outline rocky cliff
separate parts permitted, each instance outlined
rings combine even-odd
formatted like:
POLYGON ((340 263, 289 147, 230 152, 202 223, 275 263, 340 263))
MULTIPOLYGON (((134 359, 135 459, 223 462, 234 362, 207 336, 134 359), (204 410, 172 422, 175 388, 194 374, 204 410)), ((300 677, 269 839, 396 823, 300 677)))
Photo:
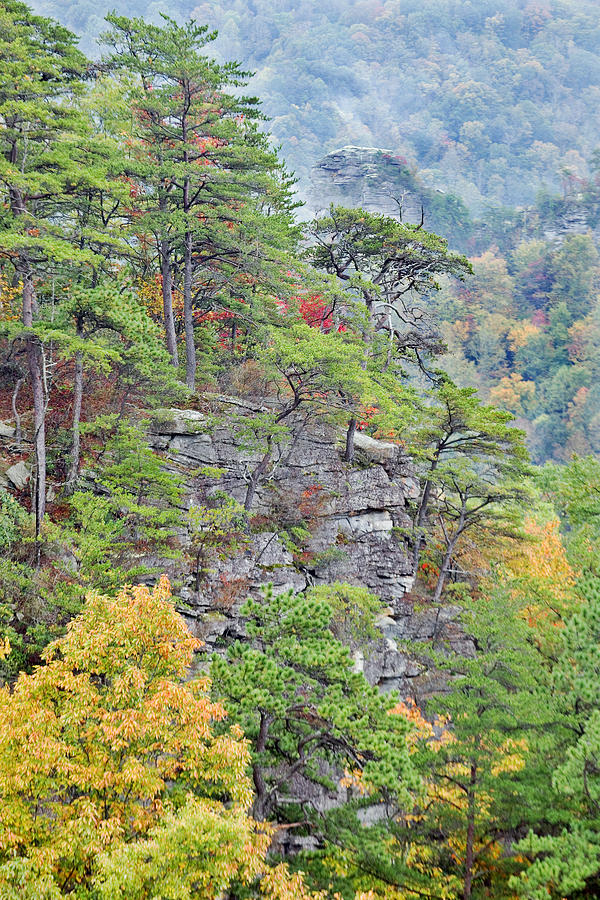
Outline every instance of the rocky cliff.
POLYGON ((360 207, 372 213, 380 213, 398 218, 408 223, 418 224, 421 219, 422 197, 415 177, 409 170, 405 159, 396 155, 392 151, 374 148, 346 146, 329 154, 312 168, 311 175, 312 190, 310 197, 310 205, 317 212, 328 208, 330 204, 352 207, 360 207))
MULTIPOLYGON (((418 497, 419 485, 410 462, 397 445, 357 434, 355 463, 351 465, 342 460, 343 434, 332 425, 305 421, 299 414, 277 447, 269 471, 257 489, 250 515, 250 528, 241 531, 227 554, 212 554, 199 583, 193 568, 193 553, 187 553, 187 569, 178 562, 170 573, 176 586, 181 610, 195 633, 213 647, 244 630, 237 613, 245 597, 270 581, 277 590, 303 591, 308 585, 341 582, 364 586, 383 601, 378 623, 382 637, 369 648, 355 651, 356 667, 363 669, 369 681, 385 690, 397 688, 406 696, 422 697, 436 687, 436 677, 401 645, 405 642, 436 639, 469 652, 463 636, 454 623, 458 611, 452 607, 417 606, 411 592, 415 577, 406 537, 410 524, 410 504, 418 497)), ((260 408, 232 398, 221 399, 221 413, 216 416, 190 410, 164 410, 152 424, 152 443, 164 458, 166 467, 179 476, 186 508, 218 506, 224 496, 243 502, 249 478, 262 453, 247 447, 243 420, 260 412, 260 408)), ((193 545, 192 535, 181 532, 183 546, 193 545)))

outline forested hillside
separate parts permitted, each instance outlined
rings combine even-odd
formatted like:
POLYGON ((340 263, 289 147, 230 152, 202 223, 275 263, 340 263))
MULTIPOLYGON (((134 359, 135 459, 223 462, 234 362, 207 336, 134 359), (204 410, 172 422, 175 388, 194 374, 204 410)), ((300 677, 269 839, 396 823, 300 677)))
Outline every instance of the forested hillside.
POLYGON ((437 186, 458 194, 480 215, 486 203, 518 207, 532 202, 540 184, 558 188, 562 170, 585 176, 587 162, 599 139, 600 35, 596 3, 589 0, 380 0, 332 0, 325 5, 287 0, 223 0, 113 3, 72 0, 38 0, 33 6, 44 13, 54 15, 85 37, 87 52, 95 52, 93 39, 102 29, 102 16, 111 8, 152 20, 162 10, 178 18, 191 15, 219 30, 218 51, 223 59, 235 58, 256 74, 250 87, 261 99, 286 161, 306 185, 309 168, 326 152, 347 144, 382 147, 403 155, 437 186))
MULTIPOLYGON (((274 149, 242 65, 213 55, 213 23, 107 16, 102 58, 92 64, 69 29, 15 0, 0 0, 0 900, 542 900, 581 900, 600 891, 600 474, 597 403, 597 176, 571 181, 563 196, 541 195, 533 207, 464 223, 461 240, 472 261, 425 223, 337 204, 299 223, 292 179, 274 149)), ((528 7, 514 19, 491 22, 517 56, 525 19, 562 48, 565 8, 528 7)), ((445 199, 437 212, 465 212, 445 199)), ((577 40, 591 36, 582 18, 577 40)), ((402 162, 401 177, 419 184, 402 162)))
POLYGON ((539 204, 527 210, 526 214, 505 212, 508 219, 469 255, 475 274, 468 285, 444 291, 444 299, 436 301, 437 314, 444 320, 443 332, 449 344, 445 367, 461 384, 476 387, 484 398, 512 412, 527 431, 529 448, 537 462, 550 458, 568 462, 573 453, 600 453, 599 330, 600 323, 597 212, 598 181, 596 173, 590 180, 578 179, 562 197, 542 197, 539 204))

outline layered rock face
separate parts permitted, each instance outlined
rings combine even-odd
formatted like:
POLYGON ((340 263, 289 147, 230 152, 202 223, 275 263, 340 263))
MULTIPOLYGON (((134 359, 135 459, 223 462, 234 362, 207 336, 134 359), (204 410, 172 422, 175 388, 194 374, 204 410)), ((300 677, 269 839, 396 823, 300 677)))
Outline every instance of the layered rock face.
POLYGON ((369 212, 383 214, 398 218, 409 224, 417 224, 421 221, 422 199, 415 190, 414 181, 403 159, 394 155, 392 151, 373 148, 347 146, 330 153, 314 166, 311 172, 312 189, 309 202, 315 212, 326 210, 330 204, 354 208, 362 208, 369 212))
MULTIPOLYGON (((409 658, 399 643, 437 638, 457 647, 465 638, 454 630, 455 608, 416 610, 410 592, 415 578, 406 536, 410 527, 409 506, 418 497, 419 487, 410 462, 397 445, 356 434, 356 461, 351 465, 343 461, 343 433, 333 426, 307 421, 298 413, 284 439, 276 446, 265 478, 258 484, 250 513, 251 531, 241 534, 226 557, 213 554, 198 590, 191 570, 182 577, 180 563, 173 573, 182 610, 194 632, 211 646, 244 632, 237 612, 245 597, 270 581, 276 590, 304 590, 308 585, 343 582, 366 587, 386 604, 379 619, 382 638, 356 655, 356 667, 363 669, 370 682, 386 689, 399 688, 404 695, 423 696, 436 687, 422 665, 409 658)), ((218 504, 221 491, 243 504, 250 478, 264 451, 248 448, 243 421, 262 411, 259 407, 232 398, 222 399, 222 412, 214 418, 192 410, 164 410, 152 425, 152 442, 165 458, 165 465, 180 477, 186 507, 218 504)), ((190 538, 182 532, 183 545, 190 538)))

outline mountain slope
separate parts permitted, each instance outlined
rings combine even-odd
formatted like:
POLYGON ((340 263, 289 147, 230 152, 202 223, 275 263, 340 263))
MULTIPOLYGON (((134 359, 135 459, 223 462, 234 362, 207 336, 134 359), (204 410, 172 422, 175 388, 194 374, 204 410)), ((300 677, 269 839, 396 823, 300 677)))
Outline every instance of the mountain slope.
POLYGON ((478 3, 448 0, 332 0, 326 5, 290 0, 168 0, 146 4, 139 0, 93 3, 89 0, 35 0, 34 7, 44 14, 53 15, 84 36, 84 49, 90 51, 107 9, 156 19, 162 9, 176 18, 191 16, 220 30, 215 51, 225 58, 237 58, 256 73, 250 87, 261 97, 275 138, 281 142, 284 156, 306 187, 308 170, 323 154, 345 144, 387 147, 416 163, 433 184, 461 195, 477 214, 485 202, 518 206, 531 201, 542 182, 554 188, 561 168, 585 174, 585 163, 600 136, 600 29, 594 0, 482 0, 478 3))

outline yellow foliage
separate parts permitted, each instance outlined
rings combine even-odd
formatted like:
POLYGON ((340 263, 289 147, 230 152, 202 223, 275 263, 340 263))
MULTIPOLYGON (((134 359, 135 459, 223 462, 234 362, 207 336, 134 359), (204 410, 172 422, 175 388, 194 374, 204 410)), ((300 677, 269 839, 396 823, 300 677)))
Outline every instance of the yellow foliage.
MULTIPOLYGON (((136 283, 136 292, 141 304, 147 311, 149 315, 156 319, 162 320, 163 314, 162 280, 159 274, 152 280, 138 279, 136 283)), ((183 309, 183 299, 179 291, 173 290, 173 308, 176 313, 183 309)))
POLYGON ((271 900, 342 900, 339 894, 331 895, 324 891, 313 892, 306 887, 301 873, 291 874, 285 865, 281 864, 266 872, 261 881, 261 896, 271 900))
POLYGON ((514 324, 510 329, 508 333, 508 338, 510 347, 513 353, 528 344, 531 339, 540 333, 540 329, 530 321, 521 321, 514 324))
POLYGON ((164 577, 153 592, 142 586, 122 590, 114 599, 91 593, 81 614, 70 623, 67 635, 48 647, 45 664, 31 675, 21 674, 13 690, 3 689, 0 705, 0 858, 27 856, 42 870, 50 868, 58 880, 76 883, 98 855, 120 841, 130 842, 144 836, 166 811, 175 808, 174 784, 199 795, 217 792, 244 809, 251 802, 251 787, 246 772, 249 759, 247 744, 234 730, 215 737, 211 724, 226 717, 224 708, 209 699, 207 679, 186 679, 192 656, 199 645, 169 601, 169 583, 164 577))
POLYGON ((507 376, 503 376, 500 380, 499 383, 490 389, 490 401, 494 404, 512 412, 519 413, 523 412, 523 403, 533 400, 535 393, 535 382, 524 380, 520 374, 514 372, 507 376))
POLYGON ((21 674, 13 690, 0 691, 0 896, 15 896, 45 886, 43 896, 86 896, 93 883, 101 900, 148 900, 164 887, 183 899, 198 896, 219 900, 234 879, 253 884, 267 900, 324 900, 324 895, 308 892, 300 875, 291 875, 283 865, 270 871, 265 860, 273 829, 252 820, 246 812, 252 801, 248 743, 236 725, 215 735, 213 725, 227 717, 223 705, 210 701, 208 678, 188 676, 194 652, 200 647, 171 603, 169 582, 164 576, 153 590, 140 586, 121 589, 115 598, 90 593, 81 614, 71 621, 66 635, 48 646, 45 663, 31 675, 21 674))
POLYGON ((434 729, 431 723, 424 718, 420 709, 412 698, 408 698, 404 701, 401 701, 394 707, 390 710, 390 714, 399 715, 403 716, 413 727, 407 737, 407 741, 413 752, 416 748, 416 744, 421 741, 433 739, 434 735, 434 729))
POLYGON ((549 648, 556 640, 555 631, 574 610, 577 600, 574 588, 576 578, 567 558, 560 534, 560 522, 555 516, 544 522, 530 517, 525 520, 524 530, 530 539, 522 542, 506 561, 507 570, 515 581, 514 590, 526 600, 525 614, 531 626, 536 630, 540 642, 549 648))
POLYGON ((525 756, 528 751, 528 745, 526 739, 517 740, 507 739, 500 748, 501 757, 492 765, 491 770, 492 775, 497 776, 504 773, 512 773, 522 771, 525 765, 525 756))
POLYGON ((21 315, 21 304, 20 299, 23 285, 20 281, 16 286, 12 286, 4 273, 0 273, 0 321, 16 321, 20 319, 21 315))

